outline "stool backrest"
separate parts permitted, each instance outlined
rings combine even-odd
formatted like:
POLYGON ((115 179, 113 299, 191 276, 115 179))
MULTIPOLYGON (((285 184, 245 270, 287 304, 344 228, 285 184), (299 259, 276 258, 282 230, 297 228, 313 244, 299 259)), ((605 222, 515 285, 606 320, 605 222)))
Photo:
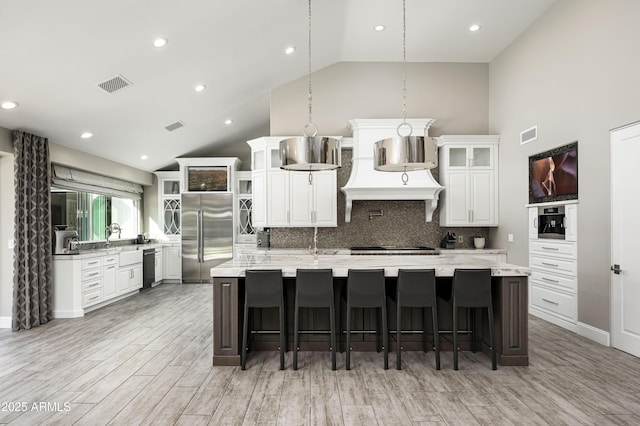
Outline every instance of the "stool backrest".
POLYGON ((245 274, 245 302, 248 306, 255 307, 277 307, 281 305, 284 299, 283 292, 282 270, 247 270, 245 274))
POLYGON ((433 306, 436 302, 435 275, 435 270, 431 269, 399 269, 398 273, 397 288, 397 299, 402 306, 411 306, 420 307, 433 306))
POLYGON ((453 303, 456 306, 471 307, 484 307, 491 306, 491 269, 457 269, 454 271, 453 286, 453 303))
POLYGON ((347 292, 348 301, 352 307, 379 307, 386 303, 385 284, 384 269, 349 269, 348 273, 347 292))
POLYGON ((311 307, 316 306, 328 306, 334 297, 333 286, 333 276, 332 269, 297 269, 296 276, 296 300, 303 306, 311 307))

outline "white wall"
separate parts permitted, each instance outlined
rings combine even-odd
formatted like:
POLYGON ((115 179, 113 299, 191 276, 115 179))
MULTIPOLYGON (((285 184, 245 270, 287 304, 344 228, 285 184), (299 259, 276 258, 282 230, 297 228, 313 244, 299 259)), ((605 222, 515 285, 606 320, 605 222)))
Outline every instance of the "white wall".
MULTIPOLYGON (((429 135, 436 136, 443 134, 486 134, 488 130, 488 64, 450 63, 407 63, 407 118, 436 118, 429 135)), ((346 126, 349 119, 362 118, 402 118, 402 63, 353 63, 338 63, 312 73, 313 105, 313 120, 318 127, 319 135, 350 135, 346 126)), ((303 77, 278 88, 271 92, 271 135, 300 135, 308 121, 307 78, 303 77)))
POLYGON ((517 40, 490 63, 490 132, 502 135, 500 150, 500 227, 492 235, 492 240, 506 242, 508 233, 514 234, 516 240, 508 245, 510 263, 528 264, 527 232, 528 170, 528 155, 579 140, 579 174, 578 321, 609 332, 610 307, 610 167, 609 130, 640 119, 640 24, 640 2, 633 0, 563 0, 558 2, 517 40), (533 125, 538 125, 539 139, 523 146, 519 145, 519 133, 533 125))

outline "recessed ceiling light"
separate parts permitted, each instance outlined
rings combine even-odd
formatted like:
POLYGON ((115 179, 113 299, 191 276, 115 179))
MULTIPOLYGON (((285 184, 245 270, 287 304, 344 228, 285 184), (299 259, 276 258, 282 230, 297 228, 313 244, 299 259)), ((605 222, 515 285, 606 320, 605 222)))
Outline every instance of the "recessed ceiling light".
POLYGON ((292 46, 285 48, 285 52, 287 55, 291 55, 296 49, 296 48, 292 46))
POLYGON ((90 132, 85 132, 80 135, 80 137, 83 139, 88 139, 92 137, 94 135, 90 132))
POLYGON ((477 24, 474 24, 470 26, 469 29, 470 32, 475 32, 481 29, 481 26, 477 24))
POLYGON ((374 27, 374 31, 379 32, 385 30, 386 27, 383 25, 377 25, 375 26, 374 27))
POLYGON ((227 125, 229 125, 233 123, 233 120, 229 119, 225 120, 224 124, 227 125))
POLYGON ((160 38, 155 39, 153 43, 154 47, 159 48, 166 46, 168 42, 169 41, 165 38, 160 37, 160 38))
POLYGON ((141 158, 141 160, 145 160, 149 158, 148 157, 147 155, 143 155, 139 158, 141 158))
POLYGON ((2 101, 1 107, 2 109, 9 110, 17 108, 19 105, 17 102, 13 101, 4 101, 3 103, 2 101))
POLYGON ((195 86, 194 89, 196 92, 201 92, 205 90, 206 89, 206 85, 202 84, 199 84, 195 86))

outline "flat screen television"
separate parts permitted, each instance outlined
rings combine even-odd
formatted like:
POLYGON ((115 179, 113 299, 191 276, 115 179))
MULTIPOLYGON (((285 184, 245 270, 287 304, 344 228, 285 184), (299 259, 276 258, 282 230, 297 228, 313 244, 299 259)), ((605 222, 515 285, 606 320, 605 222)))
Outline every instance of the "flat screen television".
POLYGON ((578 199, 578 141, 556 148, 529 157, 529 203, 538 203, 578 199))

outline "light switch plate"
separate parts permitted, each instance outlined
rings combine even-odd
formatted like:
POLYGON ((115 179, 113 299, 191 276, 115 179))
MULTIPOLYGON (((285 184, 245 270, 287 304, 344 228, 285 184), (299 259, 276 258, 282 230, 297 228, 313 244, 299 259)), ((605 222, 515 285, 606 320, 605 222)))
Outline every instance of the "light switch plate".
POLYGON ((8 249, 13 249, 15 244, 15 241, 13 239, 9 239, 8 242, 8 249))
POLYGON ((508 242, 513 242, 514 240, 514 235, 512 234, 508 234, 508 242))
POLYGON ((464 241, 463 237, 464 236, 460 235, 458 237, 458 243, 463 243, 464 241))

